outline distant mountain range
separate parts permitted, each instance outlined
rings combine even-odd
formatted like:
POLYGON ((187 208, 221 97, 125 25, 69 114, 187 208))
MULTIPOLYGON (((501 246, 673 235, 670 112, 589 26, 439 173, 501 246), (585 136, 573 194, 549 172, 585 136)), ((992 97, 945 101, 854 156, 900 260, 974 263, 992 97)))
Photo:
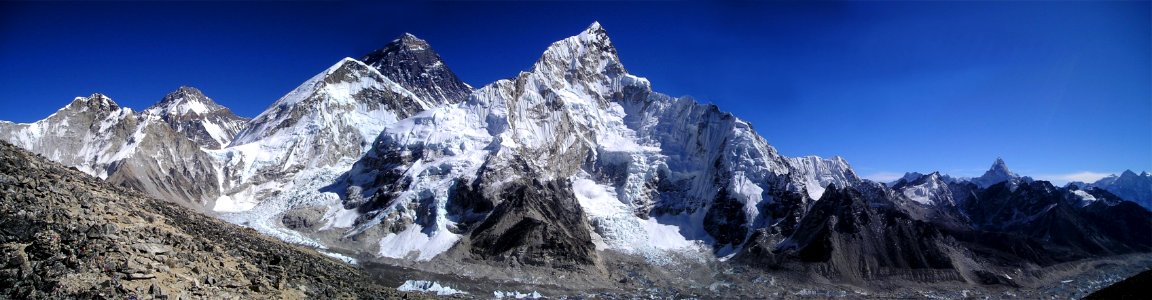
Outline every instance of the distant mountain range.
POLYGON ((960 179, 937 173, 910 173, 893 183, 879 183, 859 178, 843 157, 783 157, 748 123, 716 106, 654 92, 648 80, 627 72, 605 30, 597 22, 578 34, 551 44, 531 69, 475 89, 459 80, 427 42, 408 34, 360 59, 345 58, 301 84, 251 120, 239 117, 193 88, 181 87, 142 112, 120 107, 101 93, 79 98, 45 119, 27 124, 0 122, 0 139, 107 181, 206 212, 298 245, 335 249, 442 272, 448 263, 540 268, 614 276, 610 267, 628 257, 653 266, 687 263, 697 258, 773 270, 784 269, 852 282, 897 276, 921 280, 1013 285, 1028 281, 1002 271, 1152 250, 1152 176, 1128 172, 1090 184, 1074 183, 1061 187, 1012 173, 1001 158, 980 178, 960 179))

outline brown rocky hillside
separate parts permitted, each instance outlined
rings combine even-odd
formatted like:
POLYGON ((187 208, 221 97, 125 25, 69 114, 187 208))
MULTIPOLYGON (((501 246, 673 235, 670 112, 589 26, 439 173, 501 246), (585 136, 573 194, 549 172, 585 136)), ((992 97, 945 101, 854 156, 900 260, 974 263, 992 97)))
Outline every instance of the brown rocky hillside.
POLYGON ((4 142, 0 142, 0 298, 27 299, 93 298, 120 299, 268 299, 394 298, 406 296, 380 284, 361 270, 310 250, 289 245, 260 235, 254 231, 205 216, 175 204, 150 198, 138 192, 117 187, 4 142))

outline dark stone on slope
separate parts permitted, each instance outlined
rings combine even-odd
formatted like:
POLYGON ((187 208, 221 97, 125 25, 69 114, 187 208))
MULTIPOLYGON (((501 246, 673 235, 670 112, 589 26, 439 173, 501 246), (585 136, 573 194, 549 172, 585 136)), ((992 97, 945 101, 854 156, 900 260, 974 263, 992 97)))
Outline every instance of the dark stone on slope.
POLYGON ((594 264, 596 255, 583 212, 572 191, 571 183, 567 181, 555 181, 543 182, 535 181, 528 183, 510 183, 499 196, 503 199, 483 223, 477 226, 471 235, 471 253, 475 258, 505 262, 512 265, 523 264, 573 270, 594 264))

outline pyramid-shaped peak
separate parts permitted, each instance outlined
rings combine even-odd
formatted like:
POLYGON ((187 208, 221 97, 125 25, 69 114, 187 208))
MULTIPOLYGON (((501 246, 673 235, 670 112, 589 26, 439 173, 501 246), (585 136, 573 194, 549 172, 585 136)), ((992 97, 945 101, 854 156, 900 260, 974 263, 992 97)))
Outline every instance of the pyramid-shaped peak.
POLYGON ((161 101, 161 103, 173 102, 182 101, 186 101, 190 98, 205 98, 204 94, 198 89, 194 87, 182 85, 175 90, 166 95, 161 101))
POLYGON ((204 95, 202 91, 194 87, 184 85, 171 92, 166 95, 158 102, 146 111, 159 112, 171 115, 177 115, 196 114, 203 115, 223 108, 204 95))
POLYGON ((608 37, 607 32, 600 24, 599 22, 594 22, 589 26, 578 36, 583 37, 582 40, 596 42, 605 43, 610 46, 611 43, 608 37))
POLYGON ((1018 178, 1020 177, 1016 174, 1011 172, 1002 158, 997 158, 989 170, 985 172, 982 176, 973 180, 979 187, 984 188, 1002 182, 1018 178))
POLYGON ((1119 176, 1122 177, 1133 177, 1140 176, 1137 174, 1133 171, 1129 169, 1127 170, 1126 170, 1119 176))
POLYGON ((1010 170, 1005 162, 1002 158, 998 157, 992 165, 986 174, 1012 175, 1013 176, 1015 175, 1010 170))
POLYGON ((425 40, 421 39, 410 33, 405 33, 387 45, 366 55, 361 59, 364 64, 373 68, 389 79, 399 84, 422 99, 436 105, 461 102, 473 90, 457 77, 447 66, 440 56, 425 40))
POLYGON ((618 74, 626 72, 621 64, 616 50, 606 32, 597 21, 577 35, 569 37, 551 44, 534 66, 534 70, 563 69, 582 69, 596 73, 611 73, 618 74))
POLYGON ((426 41, 417 37, 417 36, 411 33, 406 32, 401 35, 402 36, 395 41, 400 42, 415 42, 426 43, 426 41))
POLYGON ((393 40, 383 48, 382 48, 374 52, 380 53, 378 52, 388 53, 406 51, 426 51, 430 49, 428 42, 411 33, 403 33, 401 36, 393 40))

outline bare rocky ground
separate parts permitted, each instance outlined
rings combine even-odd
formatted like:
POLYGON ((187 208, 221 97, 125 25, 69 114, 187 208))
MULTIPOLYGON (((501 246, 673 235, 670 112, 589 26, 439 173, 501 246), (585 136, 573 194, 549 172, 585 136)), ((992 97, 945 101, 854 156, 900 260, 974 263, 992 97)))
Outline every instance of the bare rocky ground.
POLYGON ((469 293, 451 297, 491 299, 494 291, 538 292, 548 298, 593 299, 631 299, 642 298, 667 299, 923 299, 1077 299, 1144 271, 1152 270, 1152 254, 1142 253, 1071 262, 1047 266, 1025 265, 1010 267, 990 267, 1000 278, 1000 283, 990 284, 971 281, 949 269, 893 270, 884 275, 855 282, 825 275, 820 264, 802 263, 785 263, 778 269, 768 269, 735 262, 710 261, 661 266, 653 265, 638 257, 601 252, 604 266, 575 272, 525 266, 510 267, 481 262, 454 262, 446 260, 421 263, 373 260, 370 256, 357 257, 367 271, 377 274, 386 285, 398 286, 406 280, 429 280, 469 293))
POLYGON ((375 277, 357 268, 321 255, 315 251, 285 244, 245 228, 214 219, 175 204, 150 198, 136 191, 120 188, 0 141, 0 298, 23 299, 85 298, 90 299, 289 299, 398 298, 409 296, 384 285, 375 277))

